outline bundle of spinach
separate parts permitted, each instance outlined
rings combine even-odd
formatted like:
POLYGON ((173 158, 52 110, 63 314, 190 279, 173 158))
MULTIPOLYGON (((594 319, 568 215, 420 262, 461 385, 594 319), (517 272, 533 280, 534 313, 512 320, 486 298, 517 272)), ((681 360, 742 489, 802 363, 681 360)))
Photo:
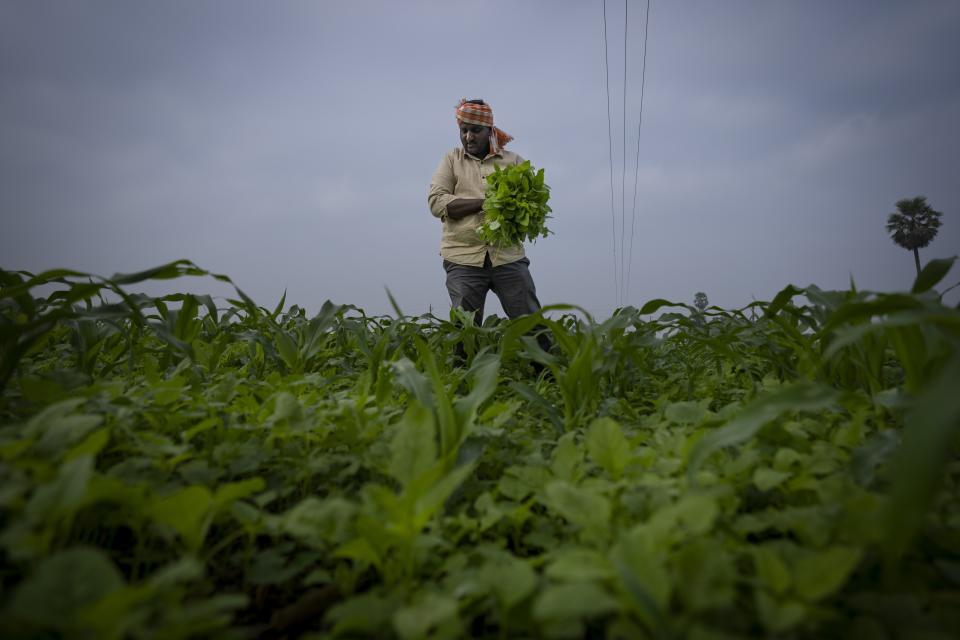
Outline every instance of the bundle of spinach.
POLYGON ((498 167, 488 176, 483 208, 484 219, 477 232, 486 243, 501 247, 522 244, 524 240, 534 241, 539 236, 546 237, 550 232, 544 224, 552 210, 547 204, 550 189, 544 182, 544 169, 535 171, 528 160, 518 165, 513 165, 502 169, 498 167))

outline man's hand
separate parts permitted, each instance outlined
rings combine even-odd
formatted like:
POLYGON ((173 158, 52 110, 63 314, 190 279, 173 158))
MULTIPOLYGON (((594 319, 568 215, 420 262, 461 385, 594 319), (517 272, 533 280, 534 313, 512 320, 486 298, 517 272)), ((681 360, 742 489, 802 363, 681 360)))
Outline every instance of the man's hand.
POLYGON ((478 213, 482 211, 484 200, 483 198, 475 199, 470 199, 462 198, 451 201, 447 206, 447 216, 452 219, 458 220, 470 215, 478 213))

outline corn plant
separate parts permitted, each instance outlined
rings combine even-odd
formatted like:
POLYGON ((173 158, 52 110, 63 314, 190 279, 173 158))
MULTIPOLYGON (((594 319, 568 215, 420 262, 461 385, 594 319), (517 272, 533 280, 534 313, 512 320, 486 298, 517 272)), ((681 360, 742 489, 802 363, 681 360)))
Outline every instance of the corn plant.
POLYGON ((960 563, 960 440, 960 310, 946 306, 936 291, 954 260, 931 260, 908 293, 786 287, 770 301, 730 310, 654 300, 599 321, 573 305, 558 305, 516 320, 487 319, 476 325, 471 314, 406 316, 392 298, 393 316, 370 316, 354 306, 325 302, 315 314, 285 301, 263 308, 240 291, 226 301, 191 292, 151 297, 131 291, 142 281, 188 276, 231 281, 184 260, 111 279, 62 269, 39 274, 0 270, 0 632, 10 638, 376 637, 719 638, 950 637, 960 625, 955 605, 960 563))

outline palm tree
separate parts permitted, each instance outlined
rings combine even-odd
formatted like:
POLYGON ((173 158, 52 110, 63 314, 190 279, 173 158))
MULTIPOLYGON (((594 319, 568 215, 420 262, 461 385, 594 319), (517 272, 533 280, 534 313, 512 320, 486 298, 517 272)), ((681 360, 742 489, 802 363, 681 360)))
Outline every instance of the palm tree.
POLYGON ((694 306, 702 313, 706 309, 709 304, 707 295, 703 292, 697 292, 694 297, 694 306))
POLYGON ((697 327, 704 327, 704 318, 703 313, 709 304, 707 296, 704 292, 697 292, 694 296, 694 306, 697 310, 693 315, 693 320, 697 327))
POLYGON ((941 224, 942 213, 933 209, 928 205, 924 196, 919 196, 912 199, 903 199, 895 203, 898 211, 889 214, 886 226, 886 230, 897 245, 914 252, 917 275, 921 270, 918 249, 926 247, 935 237, 941 224))

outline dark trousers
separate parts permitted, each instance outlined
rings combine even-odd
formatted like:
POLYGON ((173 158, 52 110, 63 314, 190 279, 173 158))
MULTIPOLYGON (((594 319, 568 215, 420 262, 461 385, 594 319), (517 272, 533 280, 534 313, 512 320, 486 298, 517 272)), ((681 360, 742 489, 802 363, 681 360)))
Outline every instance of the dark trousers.
POLYGON ((513 262, 493 267, 488 253, 482 267, 456 264, 444 259, 443 266, 446 272, 446 286, 451 299, 452 306, 475 312, 475 325, 482 324, 485 301, 488 291, 493 291, 499 299, 504 311, 510 319, 537 312, 542 307, 536 295, 535 285, 528 269, 529 259, 525 257, 513 262))
MULTIPOLYGON (((492 290, 497 296, 504 311, 510 319, 537 312, 541 307, 529 269, 529 259, 525 257, 519 260, 494 267, 487 253, 483 267, 477 267, 457 264, 444 260, 443 265, 446 272, 446 283, 452 306, 468 311, 473 311, 475 324, 479 326, 483 321, 483 311, 487 293, 492 290)), ((545 350, 549 350, 551 343, 547 337, 541 334, 538 338, 539 345, 545 350)))

